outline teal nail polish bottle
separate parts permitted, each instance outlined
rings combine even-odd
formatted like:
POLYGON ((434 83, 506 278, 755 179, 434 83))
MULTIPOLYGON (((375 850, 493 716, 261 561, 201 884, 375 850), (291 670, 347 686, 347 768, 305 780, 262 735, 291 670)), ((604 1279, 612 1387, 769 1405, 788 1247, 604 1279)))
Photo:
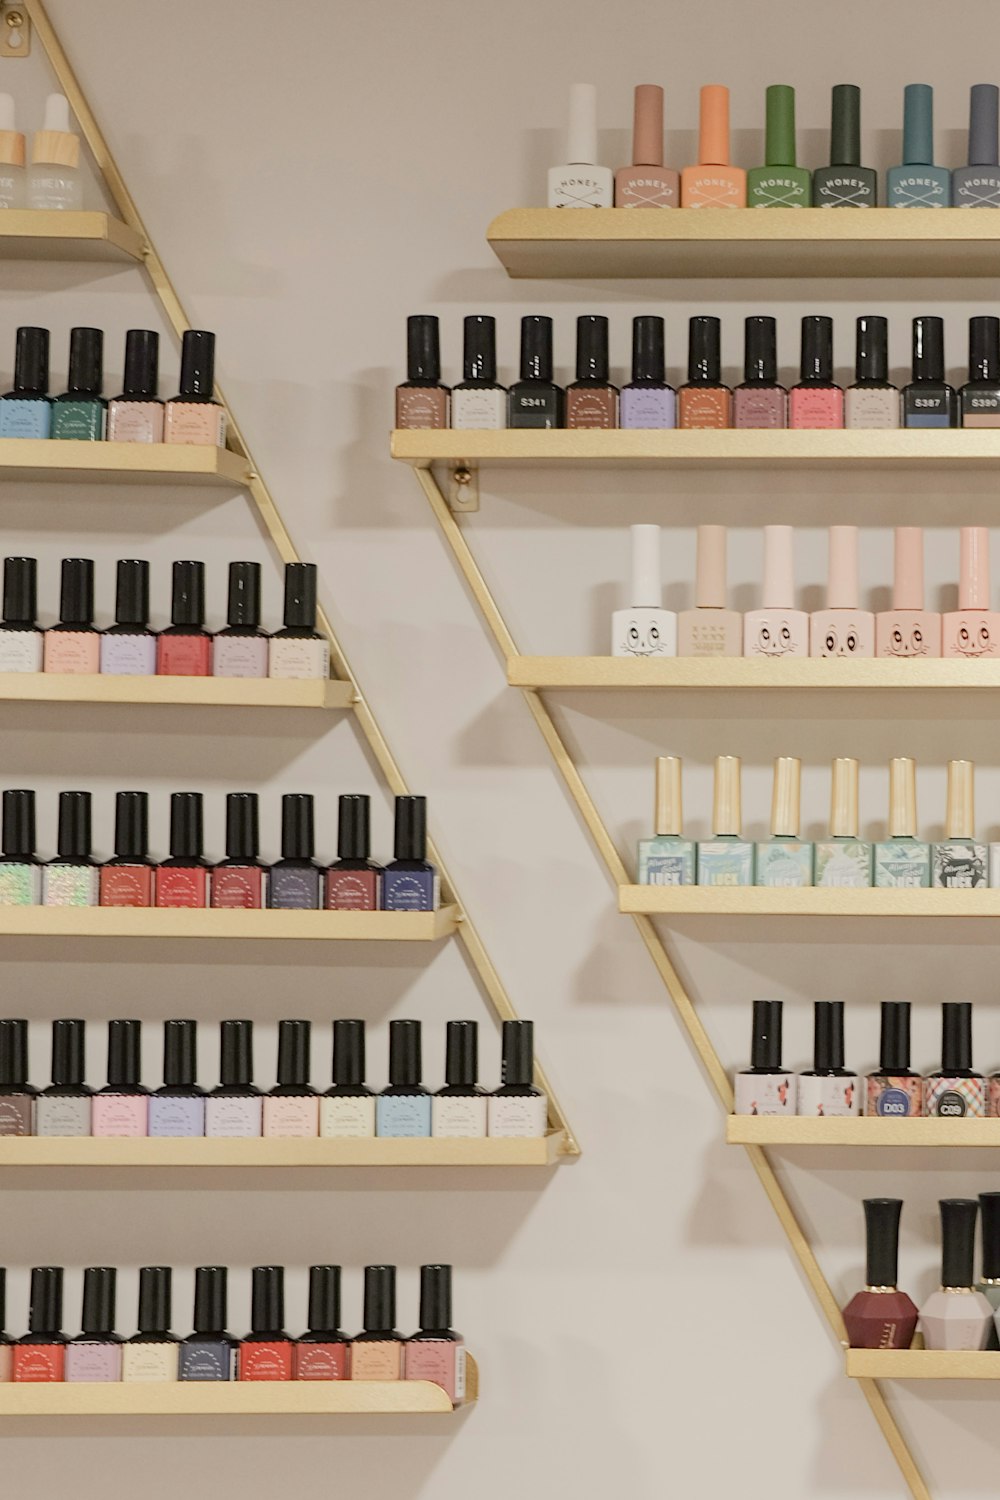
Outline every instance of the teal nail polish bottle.
POLYGON ((794 89, 790 85, 775 84, 766 89, 765 165, 747 172, 747 205, 752 208, 799 208, 809 206, 811 198, 811 172, 796 165, 794 89))
POLYGON ((887 206, 899 208, 951 207, 951 173, 949 169, 933 165, 933 90, 928 84, 907 84, 904 90, 903 160, 900 166, 890 168, 887 175, 887 206))
POLYGON ((69 367, 66 392, 55 398, 53 405, 51 435, 54 439, 99 441, 105 439, 107 403, 102 397, 103 373, 103 332, 97 328, 72 328, 70 336, 69 367))

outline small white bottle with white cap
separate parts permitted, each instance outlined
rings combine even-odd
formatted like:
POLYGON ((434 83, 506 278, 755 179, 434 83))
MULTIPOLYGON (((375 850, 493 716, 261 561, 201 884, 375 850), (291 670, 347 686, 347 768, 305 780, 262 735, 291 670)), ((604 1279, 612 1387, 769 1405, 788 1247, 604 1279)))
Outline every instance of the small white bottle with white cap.
POLYGON ((611 207, 613 203, 614 179, 611 169, 597 164, 596 88, 593 84, 577 84, 571 85, 569 120, 567 164, 548 169, 548 207, 553 208, 588 208, 611 207))
POLYGON ((0 210, 24 208, 26 199, 25 136, 16 130, 14 101, 11 95, 2 92, 0 96, 0 210))
POLYGON ((47 96, 43 128, 35 133, 32 141, 31 162, 28 171, 28 206, 33 209, 76 210, 82 208, 82 180, 79 166, 80 146, 79 136, 71 131, 68 100, 61 93, 47 96))
POLYGON ((662 589, 660 559, 660 526, 644 524, 630 527, 632 558, 631 589, 632 606, 615 611, 612 617, 612 655, 616 657, 668 657, 677 655, 677 615, 662 608, 662 589))

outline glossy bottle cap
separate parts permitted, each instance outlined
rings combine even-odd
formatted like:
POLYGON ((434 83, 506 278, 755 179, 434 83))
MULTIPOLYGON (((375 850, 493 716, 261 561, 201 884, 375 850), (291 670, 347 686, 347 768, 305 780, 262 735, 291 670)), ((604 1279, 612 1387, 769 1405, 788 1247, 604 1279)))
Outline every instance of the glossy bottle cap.
POLYGON ((84 1270, 83 1294, 81 1324, 83 1334, 93 1338, 106 1338, 114 1335, 116 1320, 116 1267, 89 1267, 84 1270))
POLYGON ((421 1059, 421 1024, 418 1020, 400 1019, 389 1022, 389 1084, 394 1087, 419 1087, 421 1083, 422 1068, 421 1059))
POLYGON ((203 798, 201 793, 189 792, 172 793, 170 800, 170 851, 173 858, 201 859, 203 848, 203 798))
POLYGON ((63 1268, 54 1266, 32 1267, 31 1276, 28 1326, 31 1334, 60 1334, 62 1329, 63 1268))
POLYGON ((452 1266, 443 1264, 428 1264, 420 1267, 420 1326, 422 1331, 450 1330, 452 1321, 452 1266))
POLYGON ((924 606, 924 544, 922 527, 895 527, 894 538, 894 575, 893 606, 894 610, 911 610, 922 611, 924 606))
POLYGON ((967 760, 950 760, 948 764, 947 797, 945 824, 946 838, 974 838, 974 763, 967 760))
POLYGON ((981 1213, 982 1275, 984 1280, 995 1281, 1000 1279, 1000 1192, 988 1192, 979 1194, 979 1201, 981 1213))
POLYGON ((253 1082, 253 1022, 247 1019, 227 1019, 220 1022, 220 1084, 225 1087, 250 1087, 253 1082))
POLYGON ((396 1307, 396 1268, 392 1265, 368 1265, 364 1271, 364 1328, 366 1332, 391 1332, 395 1329, 396 1307))
POLYGON ((900 1218, 903 1205, 902 1200, 893 1198, 875 1198, 864 1200, 867 1248, 866 1263, 866 1286, 871 1287, 896 1287, 898 1278, 898 1243, 900 1218))
POLYGON ((210 398, 213 394, 214 382, 215 333, 203 330, 186 329, 183 335, 182 343, 179 391, 180 396, 210 398))
POLYGON ((858 318, 856 324, 856 346, 855 379, 859 382, 868 382, 883 385, 888 385, 888 320, 881 315, 865 315, 858 318))
POLYGON ((191 626, 201 629, 204 623, 205 609, 204 598, 205 572, 204 563, 199 561, 182 560, 174 562, 172 572, 172 598, 171 619, 174 626, 191 626))
POLYGON ((910 1071, 910 1018, 911 1012, 910 1001, 881 1002, 880 1056, 880 1072, 899 1075, 910 1071))
POLYGON ((310 794, 285 794, 282 798, 282 827, 281 846, 283 859, 312 859, 314 854, 314 797, 310 794))
POLYGON ((773 785, 771 812, 771 836, 798 837, 800 826, 800 804, 801 760, 791 757, 777 757, 774 762, 773 785))
POLYGON ((551 382, 553 374, 553 323, 552 318, 544 315, 528 315, 521 318, 520 361, 520 378, 525 381, 530 379, 551 382))
POLYGON ((166 1087, 191 1087, 195 1085, 197 1074, 197 1022, 192 1019, 169 1019, 164 1022, 164 1041, 163 1082, 166 1087))
POLYGON ((664 94, 661 86, 650 84, 640 84, 635 87, 634 96, 633 139, 632 165, 648 165, 663 166, 664 94))
POLYGON ((52 1022, 51 1067, 51 1083, 57 1087, 79 1087, 84 1084, 85 1068, 85 1022, 81 1019, 57 1019, 52 1022))
POLYGON ((730 756, 718 756, 715 761, 712 830, 714 836, 739 836, 741 829, 741 758, 730 756))
POLYGON ((364 794, 340 794, 338 801, 338 859, 368 860, 370 853, 370 797, 364 794))
POLYGON ((67 394, 95 399, 100 397, 103 389, 103 333, 100 329, 85 327, 71 328, 70 336, 67 387, 67 394))
POLYGON ((576 378, 580 380, 587 379, 607 383, 609 379, 608 318, 602 315, 582 315, 577 318, 576 345, 576 378))
POLYGON ((569 121, 567 144, 567 164, 595 164, 597 159, 596 87, 592 84, 575 83, 570 88, 569 121))
POLYGON ((158 360, 159 336, 154 330, 132 329, 127 331, 126 336, 123 383, 123 399, 156 399, 158 392, 158 360))
POLYGON ((296 562, 286 564, 284 588, 284 625, 288 628, 315 630, 317 606, 317 568, 315 564, 296 562))
POLYGON ((446 1052, 445 1081, 448 1086, 472 1087, 478 1084, 478 1023, 471 1020, 456 1020, 447 1022, 446 1033, 446 1052))
POLYGON ((278 1042, 277 1085, 284 1087, 301 1087, 308 1090, 310 1073, 310 1055, 311 1021, 298 1019, 283 1019, 279 1021, 278 1042))
POLYGON ((796 166, 795 132, 795 101, 794 88, 788 85, 777 84, 766 87, 765 161, 767 166, 796 166))
POLYGON ((228 1322, 227 1293, 228 1272, 226 1266, 198 1266, 195 1273, 195 1291, 193 1317, 193 1331, 201 1335, 224 1334, 228 1322))
POLYGON ((764 567, 762 605, 765 609, 786 610, 794 609, 793 528, 786 525, 769 525, 764 527, 764 567))
POLYGON ((745 318, 744 381, 772 385, 777 384, 776 319, 771 316, 753 316, 745 318))
POLYGON ((933 91, 931 86, 926 84, 907 84, 904 90, 903 159, 904 165, 932 165, 934 160, 933 147, 933 91))
POLYGON ((970 91, 970 116, 968 166, 998 166, 998 127, 1000 123, 1000 89, 994 84, 974 84, 970 91))
POLYGON ((992 316, 974 316, 969 319, 969 381, 1000 382, 1000 318, 992 316))
POLYGON ((340 1327, 341 1305, 341 1267, 337 1265, 312 1265, 309 1270, 308 1329, 313 1333, 337 1333, 340 1327))
POLYGON ((333 1023, 333 1056, 332 1079, 334 1085, 340 1087, 363 1087, 365 1083, 365 1024, 363 1020, 338 1018, 333 1023))
POLYGON ((25 1018, 0 1018, 0 1089, 23 1089, 28 1083, 28 1026, 25 1018))
POLYGON ((845 1053, 844 1038, 844 1005, 842 1001, 819 1001, 814 1004, 814 1071, 822 1073, 843 1069, 845 1053))
POLYGON ((8 857, 25 858, 33 857, 36 843, 35 824, 35 794, 33 790, 13 789, 3 791, 2 806, 2 853, 8 857))
POLYGON ((426 796, 400 795, 395 798, 394 829, 394 856, 396 860, 424 861, 426 856, 426 796))
POLYGON ((11 556, 4 559, 3 619, 5 623, 34 625, 37 617, 37 560, 31 557, 11 556))
POLYGON ((407 363, 408 379, 412 381, 422 381, 436 384, 440 382, 441 367, 440 363, 439 320, 436 315, 410 315, 407 319, 407 363))
POLYGON ((260 621, 261 565, 252 561, 236 561, 229 564, 227 623, 231 627, 259 628, 260 621))
POLYGON ((697 608, 724 608, 727 600, 727 527, 711 524, 697 527, 697 551, 695 601, 697 608))
POLYGON ((631 573, 630 602, 633 608, 649 608, 660 609, 662 605, 661 558, 661 528, 654 524, 638 524, 630 527, 631 553, 631 573))
POLYGON ((860 87, 852 84, 837 84, 832 89, 831 137, 830 142, 830 166, 856 166, 861 164, 860 133, 860 87))
POLYGON ((64 791, 59 794, 57 848, 60 859, 89 859, 91 854, 91 793, 83 791, 64 791))
POLYGON ((134 1091, 140 1086, 141 1070, 141 1022, 136 1019, 115 1019, 108 1022, 108 1057, 107 1074, 109 1087, 134 1091))
POLYGON ((226 850, 228 859, 240 861, 253 862, 257 860, 259 852, 259 826, 258 793, 237 792, 226 794, 226 850))
POLYGON ((497 376, 495 317, 482 315, 467 315, 463 321, 463 378, 467 381, 478 380, 495 384, 497 376))
POLYGON ((944 319, 937 316, 921 316, 913 319, 912 332, 912 373, 914 381, 926 381, 942 383, 945 377, 944 348, 944 319))
POLYGON ((856 759, 843 757, 834 759, 832 763, 830 823, 830 837, 835 838, 857 838, 859 825, 859 797, 858 792, 859 764, 856 759))
POLYGON ((828 608, 854 610, 858 609, 859 595, 859 552, 858 527, 851 525, 834 525, 829 528, 829 555, 828 608))
POLYGON ((990 606, 990 571, 989 530, 985 527, 961 527, 960 532, 960 573, 958 606, 960 611, 971 610, 988 610, 990 606))
POLYGON ((679 836, 682 832, 683 822, 681 772, 682 766, 681 758, 672 756, 657 757, 655 764, 654 829, 655 836, 679 836))
POLYGON ((534 1024, 532 1020, 504 1020, 502 1027, 501 1080, 502 1086, 533 1087, 534 1068, 533 1047, 534 1024))
POLYGON ((171 1321, 171 1301, 172 1269, 168 1266, 145 1266, 140 1268, 139 1276, 138 1331, 143 1334, 165 1334, 169 1332, 171 1321))
POLYGON ((254 1333, 273 1333, 281 1331, 284 1326, 284 1266, 255 1266, 252 1271, 252 1291, 251 1328, 254 1333))
POLYGON ((699 165, 729 165, 729 89, 724 85, 712 84, 703 86, 700 91, 699 165))
POLYGON ((688 382, 718 386, 721 382, 720 320, 712 316, 697 315, 689 319, 688 382))
POLYGON ((16 340, 13 390, 17 395, 29 398, 47 396, 49 384, 49 330, 44 328, 23 326, 17 329, 16 340))
POLYGON ((942 1074, 955 1074, 972 1070, 972 1005, 968 1002, 945 1002, 942 1006, 942 1074))
POLYGON ((818 381, 829 385, 833 379, 833 319, 823 315, 807 315, 802 318, 801 339, 800 380, 805 381, 818 381))
POLYGON ((781 1001, 755 1000, 753 1004, 752 1022, 751 1063, 752 1069, 781 1070, 782 1034, 782 1014, 783 1006, 781 1001))
POLYGON ((970 1289, 973 1282, 974 1248, 976 1223, 979 1205, 976 1199, 942 1199, 939 1204, 941 1223, 942 1249, 942 1286, 946 1288, 970 1289))
POLYGON ((889 761, 889 806, 888 829, 890 837, 915 837, 917 828, 916 791, 916 763, 911 757, 897 757, 889 761))
POLYGON ((79 137, 72 133, 68 99, 62 93, 53 93, 46 97, 42 129, 35 132, 32 142, 32 162, 77 168, 79 162, 79 137))
POLYGON ((665 361, 665 323, 662 317, 655 315, 640 315, 633 318, 632 333, 632 382, 647 381, 660 384, 665 383, 666 370, 665 361))
POLYGON ((88 626, 92 624, 93 614, 94 564, 91 558, 64 558, 61 567, 61 588, 60 619, 62 624, 88 626))
POLYGON ((149 614, 149 565, 146 560, 134 559, 119 559, 117 566, 115 619, 117 624, 134 626, 141 630, 147 630, 149 614))

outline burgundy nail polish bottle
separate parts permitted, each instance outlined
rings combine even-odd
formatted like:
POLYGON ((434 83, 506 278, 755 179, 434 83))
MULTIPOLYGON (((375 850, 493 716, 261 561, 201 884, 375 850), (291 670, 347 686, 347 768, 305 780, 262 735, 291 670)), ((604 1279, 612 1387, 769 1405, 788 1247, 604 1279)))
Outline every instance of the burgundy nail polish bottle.
POLYGON ((293 1343, 284 1328, 284 1268, 280 1266, 256 1266, 252 1272, 252 1298, 251 1331, 241 1343, 238 1358, 238 1380, 243 1381, 284 1381, 293 1379, 293 1343))
POLYGON ((345 794, 339 797, 338 816, 338 858, 327 871, 325 877, 325 908, 333 910, 378 910, 380 905, 382 867, 370 859, 370 799, 367 795, 345 794))
POLYGON ((170 857, 163 861, 155 873, 156 906, 195 908, 208 906, 209 899, 210 866, 203 856, 203 798, 201 793, 179 792, 170 795, 170 857))
POLYGON ((0 1136, 24 1136, 33 1134, 33 1110, 36 1091, 28 1082, 28 1024, 26 1019, 1 1018, 0 1023, 0 1136))
POLYGON ((850 1347, 874 1349, 907 1349, 911 1345, 917 1321, 917 1308, 908 1295, 898 1290, 898 1239, 902 1200, 889 1198, 864 1200, 867 1245, 866 1286, 854 1296, 843 1311, 850 1347))
POLYGON ((148 793, 136 791, 116 793, 115 830, 115 855, 105 863, 100 872, 100 906, 150 907, 153 903, 154 866, 148 855, 148 793))
POLYGON ((308 1330, 298 1341, 295 1348, 294 1375, 295 1380, 340 1380, 350 1378, 350 1345, 346 1335, 340 1330, 341 1267, 337 1265, 314 1265, 309 1268, 308 1330))
POLYGON ((215 908, 257 909, 265 906, 267 871, 259 859, 259 826, 258 795, 254 793, 229 793, 226 799, 226 841, 227 857, 213 868, 211 883, 211 906, 215 908))
POLYGON ((32 1268, 29 1313, 29 1332, 19 1340, 13 1351, 13 1381, 17 1383, 62 1382, 64 1377, 66 1337, 62 1330, 63 1267, 45 1266, 32 1268))
POLYGON ((466 1352, 463 1337, 452 1329, 452 1269, 450 1265, 431 1264, 422 1266, 420 1272, 420 1331, 407 1340, 404 1350, 404 1379, 427 1380, 441 1385, 455 1406, 464 1402, 466 1391, 466 1352))
POLYGON ((174 561, 172 573, 172 596, 171 625, 162 631, 157 640, 157 670, 158 675, 203 676, 212 674, 212 635, 204 629, 205 610, 204 595, 205 572, 203 561, 174 561))

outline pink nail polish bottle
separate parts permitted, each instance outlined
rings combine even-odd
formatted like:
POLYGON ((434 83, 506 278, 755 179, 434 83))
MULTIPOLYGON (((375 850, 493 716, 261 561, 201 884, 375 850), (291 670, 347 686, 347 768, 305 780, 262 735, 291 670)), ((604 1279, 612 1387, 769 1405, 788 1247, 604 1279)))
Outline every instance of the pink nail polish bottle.
POLYGON ((92 1097, 92 1134, 96 1137, 145 1137, 148 1132, 148 1092, 140 1082, 141 1022, 135 1019, 109 1020, 108 1027, 108 1083, 92 1097))
POLYGON ((924 567, 923 530, 918 527, 897 527, 895 531, 895 552, 893 606, 891 610, 880 612, 876 617, 876 656, 898 658, 920 657, 937 658, 941 656, 941 615, 924 609, 924 567))
POLYGON ((800 380, 789 392, 789 427, 793 429, 839 429, 844 427, 844 392, 833 380, 833 321, 828 316, 806 316, 802 318, 800 380))
POLYGON ((829 572, 827 609, 815 612, 811 617, 811 657, 872 658, 875 654, 875 616, 858 608, 859 587, 858 572, 858 527, 839 525, 829 527, 829 572))
POLYGON ((990 610, 990 581, 989 532, 987 527, 962 527, 960 534, 960 573, 958 610, 942 615, 942 657, 995 658, 1000 644, 1000 613, 990 610))
POLYGON ((809 615, 794 608, 793 543, 793 529, 785 525, 771 525, 764 528, 764 565, 763 608, 747 613, 744 620, 744 656, 776 659, 788 656, 809 656, 809 615))

